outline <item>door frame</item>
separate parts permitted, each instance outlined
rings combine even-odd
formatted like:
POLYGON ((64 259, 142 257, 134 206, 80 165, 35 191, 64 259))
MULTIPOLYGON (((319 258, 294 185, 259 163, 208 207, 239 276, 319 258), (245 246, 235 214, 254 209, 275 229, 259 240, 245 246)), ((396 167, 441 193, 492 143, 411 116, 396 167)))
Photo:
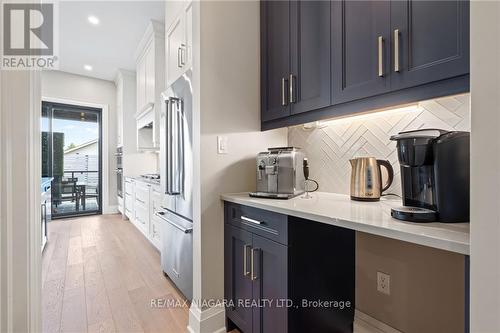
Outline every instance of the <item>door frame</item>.
POLYGON ((102 149, 101 154, 102 159, 101 163, 102 171, 101 169, 102 179, 101 185, 102 189, 102 206, 101 208, 102 214, 111 214, 116 212, 116 206, 109 206, 110 199, 109 196, 110 191, 109 187, 110 179, 109 161, 110 157, 109 146, 109 104, 104 104, 90 103, 77 100, 45 96, 42 96, 42 102, 46 102, 62 104, 101 109, 101 126, 102 130, 101 137, 102 142, 101 145, 102 149))
MULTIPOLYGON (((98 210, 94 211, 84 211, 80 212, 76 211, 71 213, 58 214, 57 216, 52 215, 52 219, 60 219, 93 215, 101 215, 103 211, 103 205, 102 207, 103 197, 103 191, 102 193, 103 185, 103 153, 102 148, 103 144, 102 137, 103 130, 102 125, 102 109, 98 108, 82 107, 78 105, 70 104, 55 103, 46 101, 42 101, 42 109, 44 102, 53 107, 55 106, 59 106, 62 108, 66 107, 73 110, 79 110, 84 112, 88 111, 92 112, 96 114, 98 118, 98 124, 99 128, 98 135, 98 154, 99 158, 98 169, 98 174, 99 184, 98 191, 99 195, 98 206, 98 210)), ((51 122, 53 121, 54 119, 53 108, 50 115, 51 122)), ((50 131, 52 135, 53 132, 53 124, 51 123, 50 126, 50 131)), ((52 169, 53 165, 53 160, 51 159, 50 163, 52 169)))

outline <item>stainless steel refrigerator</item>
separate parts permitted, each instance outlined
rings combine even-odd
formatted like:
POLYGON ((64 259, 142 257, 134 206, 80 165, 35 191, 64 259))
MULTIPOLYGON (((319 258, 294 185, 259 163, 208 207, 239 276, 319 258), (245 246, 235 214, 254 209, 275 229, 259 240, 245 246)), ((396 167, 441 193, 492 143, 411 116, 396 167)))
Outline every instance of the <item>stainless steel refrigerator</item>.
POLYGON ((193 225, 192 221, 193 215, 192 193, 193 183, 193 163, 192 140, 193 136, 192 95, 191 71, 189 71, 176 81, 162 94, 163 98, 160 131, 161 144, 160 151, 161 187, 164 194, 162 210, 157 213, 158 217, 162 219, 162 238, 161 263, 163 271, 176 285, 186 298, 192 299, 192 235, 193 225))

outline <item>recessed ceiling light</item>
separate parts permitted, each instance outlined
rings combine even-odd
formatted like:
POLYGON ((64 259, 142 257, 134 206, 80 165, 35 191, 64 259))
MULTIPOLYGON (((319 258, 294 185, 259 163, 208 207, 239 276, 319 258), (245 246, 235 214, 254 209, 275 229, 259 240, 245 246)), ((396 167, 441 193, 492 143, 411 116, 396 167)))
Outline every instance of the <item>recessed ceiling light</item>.
POLYGON ((88 15, 88 20, 90 23, 94 25, 98 25, 99 23, 99 19, 95 16, 91 16, 93 15, 89 16, 88 15))
POLYGON ((92 71, 93 67, 90 65, 84 65, 84 69, 88 71, 92 71))

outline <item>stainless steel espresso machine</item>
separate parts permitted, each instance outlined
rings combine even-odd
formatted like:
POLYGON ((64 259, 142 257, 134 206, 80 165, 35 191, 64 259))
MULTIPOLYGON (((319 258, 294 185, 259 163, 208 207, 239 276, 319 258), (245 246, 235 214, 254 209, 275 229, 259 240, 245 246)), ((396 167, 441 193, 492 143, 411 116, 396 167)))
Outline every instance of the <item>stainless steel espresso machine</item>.
POLYGON ((305 182, 304 167, 306 159, 304 154, 299 148, 293 147, 281 147, 279 148, 269 148, 267 152, 263 152, 259 153, 256 159, 257 167, 257 191, 250 193, 250 196, 280 199, 288 199, 304 193, 305 182))

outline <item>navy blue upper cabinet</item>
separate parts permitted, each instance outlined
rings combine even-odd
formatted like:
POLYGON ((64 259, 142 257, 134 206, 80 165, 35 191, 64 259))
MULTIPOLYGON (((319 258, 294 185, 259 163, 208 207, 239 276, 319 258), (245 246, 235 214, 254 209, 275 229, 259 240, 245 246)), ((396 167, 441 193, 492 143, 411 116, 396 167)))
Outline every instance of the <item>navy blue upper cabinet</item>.
POLYGON ((289 98, 288 94, 289 90, 288 81, 290 73, 290 3, 287 1, 265 1, 261 3, 261 113, 261 117, 262 121, 272 120, 288 116, 290 115, 289 98))
POLYGON ((287 117, 290 113, 295 114, 330 106, 331 98, 330 15, 330 1, 262 1, 261 6, 261 105, 263 121, 287 117))
POLYGON ((469 73, 469 2, 452 0, 442 1, 422 1, 408 0, 408 1, 391 1, 391 29, 392 47, 391 84, 394 90, 423 84, 462 75, 469 73))
POLYGON ((390 1, 358 1, 344 0, 332 2, 332 35, 333 65, 333 98, 334 104, 346 102, 383 93, 390 90, 390 82, 388 73, 390 61, 390 1))
POLYGON ((469 91, 469 0, 389 0, 281 1, 261 1, 261 117, 263 130, 292 125, 399 105, 469 91))
POLYGON ((291 113, 295 114, 309 111, 329 106, 331 102, 331 61, 330 38, 331 31, 330 24, 331 20, 330 1, 292 1, 290 5, 291 21, 291 53, 291 70, 289 80, 290 89, 289 93, 291 109, 291 113))

